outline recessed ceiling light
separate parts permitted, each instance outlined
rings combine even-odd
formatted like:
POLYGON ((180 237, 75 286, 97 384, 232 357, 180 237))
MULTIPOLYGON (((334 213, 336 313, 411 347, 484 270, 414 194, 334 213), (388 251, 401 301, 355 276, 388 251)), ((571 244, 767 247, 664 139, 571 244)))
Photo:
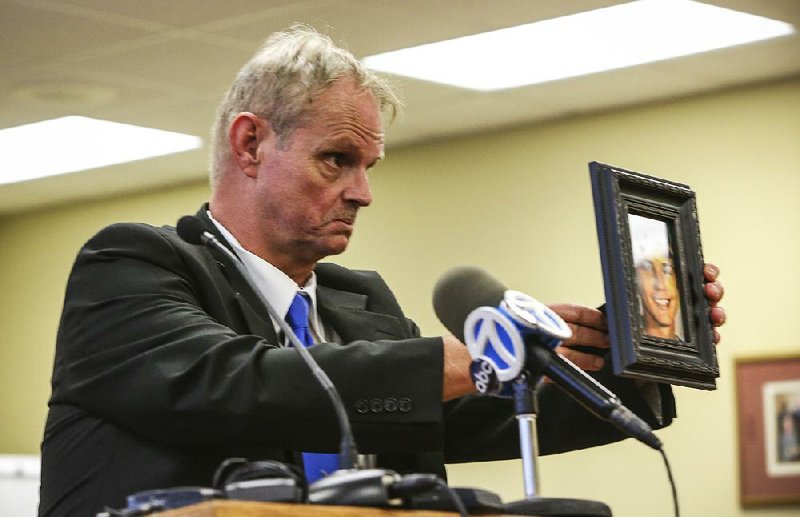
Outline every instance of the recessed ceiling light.
POLYGON ((689 0, 639 0, 567 16, 366 57, 364 63, 376 70, 466 88, 485 91, 517 87, 673 58, 795 33, 792 24, 689 0))
POLYGON ((78 116, 68 116, 11 128, 0 130, 0 184, 5 184, 100 167, 180 152, 198 148, 203 144, 199 137, 161 130, 78 116))

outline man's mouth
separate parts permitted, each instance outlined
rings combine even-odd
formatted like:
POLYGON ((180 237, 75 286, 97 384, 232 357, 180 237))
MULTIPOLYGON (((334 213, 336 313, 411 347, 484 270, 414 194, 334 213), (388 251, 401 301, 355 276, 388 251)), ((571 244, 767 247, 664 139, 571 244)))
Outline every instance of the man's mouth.
POLYGON ((661 307, 666 308, 668 307, 671 301, 671 298, 664 297, 660 296, 653 296, 651 298, 656 305, 661 307))
POLYGON ((331 220, 334 222, 339 222, 351 226, 355 224, 356 217, 356 213, 344 213, 342 214, 338 214, 331 220))
POLYGON ((342 217, 336 217, 330 220, 326 225, 328 228, 338 232, 341 231, 349 233, 354 229, 355 217, 346 216, 342 217))

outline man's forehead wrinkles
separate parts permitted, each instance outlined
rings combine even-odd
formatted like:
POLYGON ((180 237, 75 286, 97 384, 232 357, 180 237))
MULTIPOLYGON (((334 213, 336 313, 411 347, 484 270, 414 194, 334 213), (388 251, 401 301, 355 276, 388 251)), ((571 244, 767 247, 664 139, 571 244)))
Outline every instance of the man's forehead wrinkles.
POLYGON ((335 130, 340 127, 352 127, 363 128, 364 131, 376 133, 368 127, 371 122, 377 121, 378 134, 382 134, 382 124, 379 113, 375 113, 375 121, 369 120, 373 117, 364 117, 364 112, 360 109, 352 104, 349 99, 341 103, 332 103, 321 107, 318 113, 321 119, 326 120, 330 128, 335 130))
POLYGON ((360 124, 344 122, 332 125, 329 130, 330 141, 336 143, 353 146, 359 142, 363 142, 369 145, 374 144, 382 145, 384 141, 384 133, 374 131, 360 124))

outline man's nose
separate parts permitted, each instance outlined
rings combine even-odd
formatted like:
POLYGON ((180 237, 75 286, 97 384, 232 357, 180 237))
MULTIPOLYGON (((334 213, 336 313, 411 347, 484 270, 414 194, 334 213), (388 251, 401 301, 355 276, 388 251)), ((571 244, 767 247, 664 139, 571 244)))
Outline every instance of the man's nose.
POLYGON ((343 195, 344 195, 346 201, 355 203, 360 206, 368 206, 372 201, 372 194, 366 169, 360 169, 354 172, 351 182, 344 191, 343 195))
POLYGON ((666 284, 664 274, 657 272, 653 276, 652 282, 653 284, 653 288, 657 290, 661 290, 665 289, 666 284))

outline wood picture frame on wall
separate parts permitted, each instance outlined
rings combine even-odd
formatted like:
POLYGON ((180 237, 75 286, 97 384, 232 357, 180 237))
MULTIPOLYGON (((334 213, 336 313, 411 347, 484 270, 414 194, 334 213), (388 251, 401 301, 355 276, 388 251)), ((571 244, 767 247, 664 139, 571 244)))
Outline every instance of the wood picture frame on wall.
POLYGON ((740 502, 743 507, 753 507, 783 505, 800 505, 800 353, 736 358, 735 365, 739 461, 740 502))
POLYGON ((593 161, 589 166, 604 283, 612 363, 616 375, 711 390, 716 388, 716 378, 719 374, 707 300, 704 293, 703 257, 694 191, 686 185, 593 161))

